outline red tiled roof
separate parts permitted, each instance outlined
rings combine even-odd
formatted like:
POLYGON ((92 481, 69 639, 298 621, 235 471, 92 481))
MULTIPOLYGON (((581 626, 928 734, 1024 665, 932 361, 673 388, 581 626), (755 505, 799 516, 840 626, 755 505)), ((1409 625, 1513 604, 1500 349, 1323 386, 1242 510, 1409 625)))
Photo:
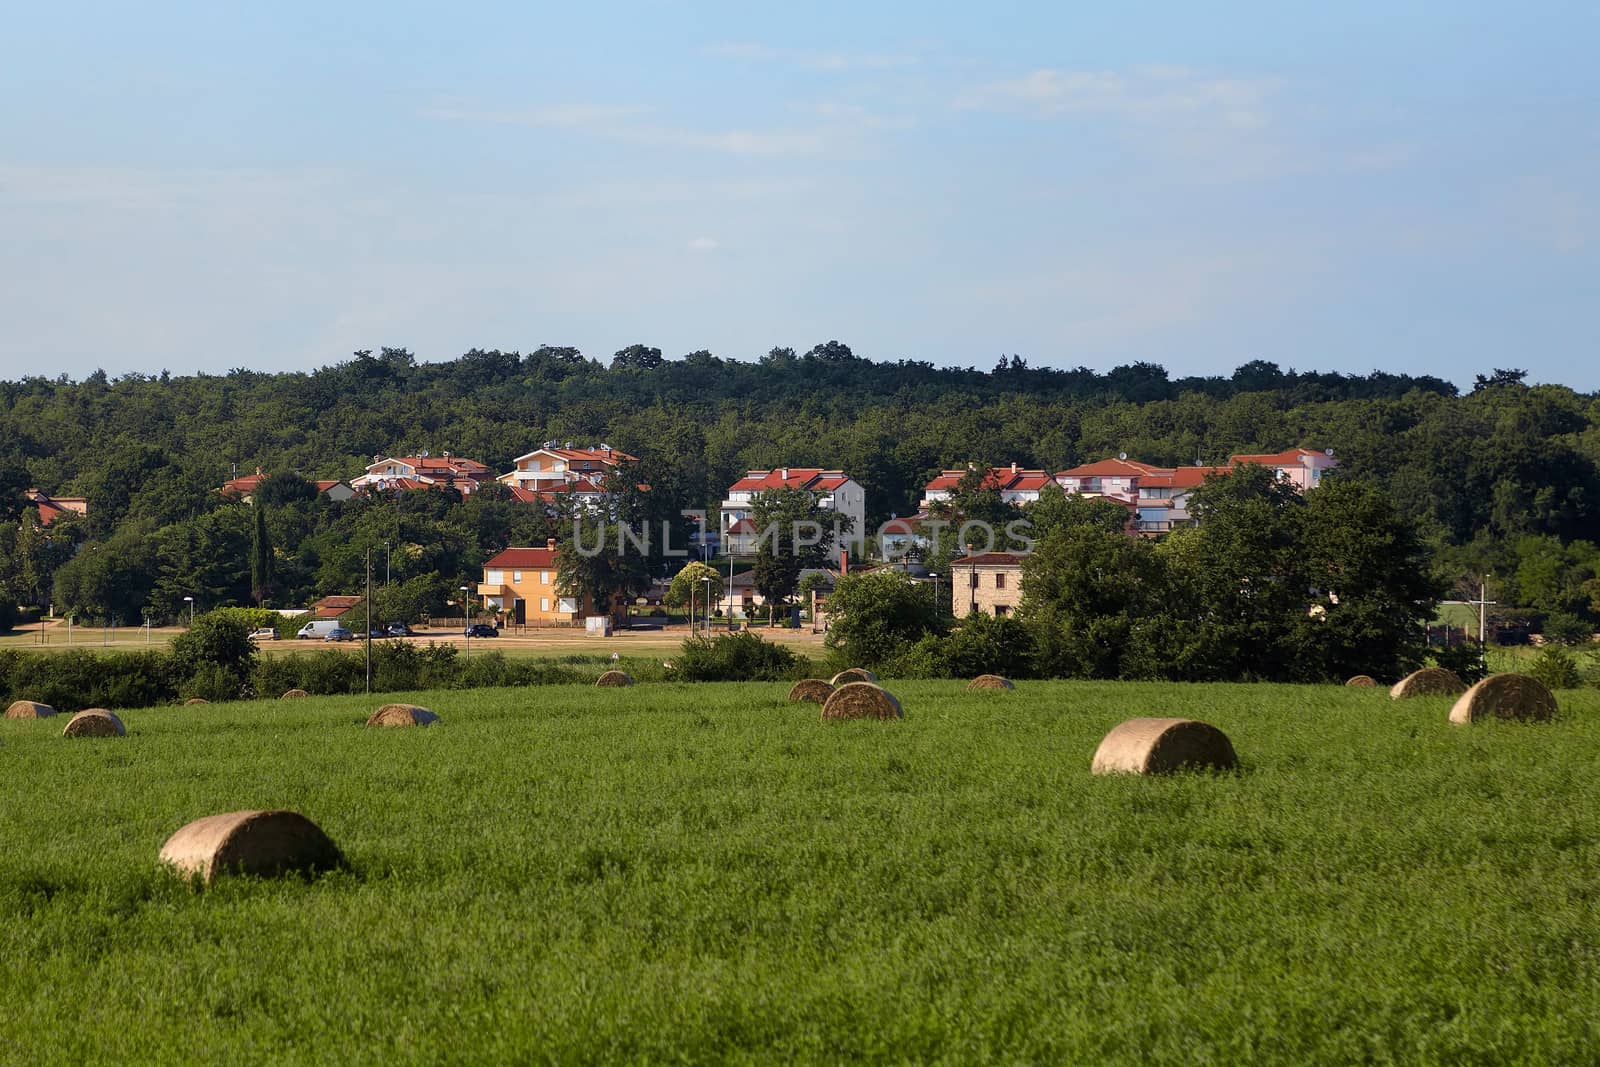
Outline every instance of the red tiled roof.
MULTIPOLYGON (((986 470, 980 484, 982 488, 1021 491, 1038 489, 1049 483, 1051 477, 1046 471, 1009 466, 990 468, 986 470)), ((925 492, 954 490, 970 470, 945 470, 927 484, 925 492)))
POLYGON ((951 562, 951 567, 964 566, 1019 566, 1025 558, 1027 554, 1006 552, 989 552, 971 556, 954 558, 951 562))
POLYGON ((1306 457, 1322 457, 1326 454, 1301 447, 1296 447, 1276 453, 1266 454, 1240 454, 1230 457, 1230 464, 1253 464, 1269 466, 1301 465, 1306 457))
POLYGON ((519 457, 513 462, 518 462, 536 455, 552 455, 571 462, 586 461, 597 461, 601 463, 612 465, 622 462, 635 462, 637 457, 615 449, 605 449, 594 447, 571 448, 559 447, 541 447, 519 457))
POLYGON ((512 547, 504 550, 484 562, 484 568, 505 569, 555 569, 557 551, 548 547, 540 548, 530 548, 512 547))
POLYGON ((341 480, 335 479, 328 479, 326 480, 316 480, 314 483, 319 492, 325 492, 334 487, 341 484, 341 480))
POLYGON ((320 619, 336 618, 362 603, 364 598, 360 596, 334 595, 326 597, 313 604, 310 610, 313 615, 320 619))
POLYGON ((1231 472, 1231 466, 1190 466, 1177 468, 1171 471, 1155 474, 1141 480, 1141 488, 1171 488, 1176 489, 1191 488, 1203 484, 1207 477, 1225 475, 1231 472))
POLYGON ((1074 467, 1057 473, 1057 477, 1140 477, 1163 472, 1169 469, 1157 467, 1135 461, 1112 458, 1074 467))
POLYGON ((802 488, 820 491, 832 491, 849 479, 842 471, 813 468, 790 467, 770 470, 751 470, 729 488, 729 492, 748 492, 767 491, 782 488, 802 488))
POLYGON ((65 515, 85 515, 89 512, 86 497, 53 497, 37 490, 30 490, 26 495, 28 500, 38 509, 40 526, 49 526, 57 519, 65 515))
POLYGON ((733 534, 748 534, 756 532, 756 526, 748 519, 741 518, 728 528, 728 533, 733 534))

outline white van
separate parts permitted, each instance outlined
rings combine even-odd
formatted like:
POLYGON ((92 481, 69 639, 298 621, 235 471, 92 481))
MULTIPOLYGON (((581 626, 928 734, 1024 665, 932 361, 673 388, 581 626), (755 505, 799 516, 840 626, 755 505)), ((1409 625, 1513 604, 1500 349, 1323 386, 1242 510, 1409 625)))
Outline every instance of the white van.
POLYGON ((297 639, 312 639, 323 640, 332 630, 342 627, 338 619, 326 619, 308 622, 296 634, 297 639))

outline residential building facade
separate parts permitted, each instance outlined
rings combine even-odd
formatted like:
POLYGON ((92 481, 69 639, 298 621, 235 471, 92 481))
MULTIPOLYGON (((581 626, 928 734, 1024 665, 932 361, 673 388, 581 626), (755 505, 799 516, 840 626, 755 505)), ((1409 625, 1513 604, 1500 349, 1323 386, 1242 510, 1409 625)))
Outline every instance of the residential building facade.
POLYGON ((436 488, 454 488, 464 496, 470 495, 489 474, 488 468, 480 462, 455 456, 447 451, 436 457, 424 451, 417 455, 391 457, 375 456, 365 473, 348 484, 358 492, 436 488))
POLYGON ((1021 601, 1023 580, 1022 567, 1026 553, 988 552, 953 559, 950 566, 951 582, 951 612, 955 619, 978 613, 1002 617, 1014 614, 1021 601))
POLYGON ((541 493, 580 483, 598 491, 607 473, 623 462, 636 462, 636 457, 602 444, 597 447, 574 448, 570 442, 560 447, 553 442, 546 442, 543 446, 514 459, 514 469, 498 478, 501 484, 535 493, 541 493))
MULTIPOLYGON (((558 549, 554 539, 549 539, 543 548, 521 547, 507 548, 484 563, 482 580, 474 591, 485 607, 512 625, 545 626, 582 626, 585 618, 598 614, 591 599, 563 595, 559 592, 558 549)), ((616 616, 623 610, 617 605, 612 605, 609 613, 616 616)))
MULTIPOLYGON (((864 490, 855 480, 840 470, 786 467, 769 470, 751 470, 731 486, 721 504, 722 543, 731 555, 749 555, 755 552, 762 531, 757 530, 753 521, 756 496, 761 493, 781 489, 801 489, 812 494, 820 508, 837 512, 851 520, 851 528, 841 539, 845 546, 859 547, 866 539, 864 490)), ((830 553, 841 546, 832 543, 831 533, 824 534, 830 553)))

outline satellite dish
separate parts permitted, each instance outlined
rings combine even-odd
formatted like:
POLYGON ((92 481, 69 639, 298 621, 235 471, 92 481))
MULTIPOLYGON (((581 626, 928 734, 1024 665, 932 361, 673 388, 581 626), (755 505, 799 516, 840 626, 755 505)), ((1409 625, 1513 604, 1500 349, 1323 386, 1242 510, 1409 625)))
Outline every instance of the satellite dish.
POLYGON ((1119 460, 1126 461, 1128 457, 1127 458, 1127 454, 1124 450, 1123 452, 1119 452, 1118 457, 1119 460))
POLYGON ((1334 454, 1334 450, 1331 446, 1325 450, 1325 454, 1331 458, 1334 454))
POLYGON ((424 449, 419 452, 420 458, 429 458, 429 450, 424 449))

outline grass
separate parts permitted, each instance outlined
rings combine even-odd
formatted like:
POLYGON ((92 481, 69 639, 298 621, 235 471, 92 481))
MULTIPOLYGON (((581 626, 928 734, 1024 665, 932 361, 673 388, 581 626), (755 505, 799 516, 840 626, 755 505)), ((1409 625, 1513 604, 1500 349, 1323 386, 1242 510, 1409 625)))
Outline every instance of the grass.
POLYGON ((0 880, 0 1061, 36 1064, 119 1061, 389 1063, 660 1060, 1162 1062, 1590 1062, 1600 1032, 1600 692, 1565 692, 1559 724, 1450 727, 1447 698, 1392 703, 1380 689, 1022 682, 1014 693, 965 693, 960 682, 900 682, 906 720, 820 726, 816 706, 785 704, 786 683, 467 691, 127 711, 127 739, 66 743, 58 720, 0 723, 0 797, 6 816, 0 880), (310 815, 346 850, 352 869, 308 882, 235 879, 198 894, 158 872, 154 856, 173 829, 202 814, 273 805, 310 815), (1089 777, 1094 746, 1122 718, 1141 713, 1194 714, 1226 730, 1246 765, 1239 774, 1148 779, 1089 777), (444 720, 426 730, 364 731, 360 721, 384 699, 413 699, 444 720))

